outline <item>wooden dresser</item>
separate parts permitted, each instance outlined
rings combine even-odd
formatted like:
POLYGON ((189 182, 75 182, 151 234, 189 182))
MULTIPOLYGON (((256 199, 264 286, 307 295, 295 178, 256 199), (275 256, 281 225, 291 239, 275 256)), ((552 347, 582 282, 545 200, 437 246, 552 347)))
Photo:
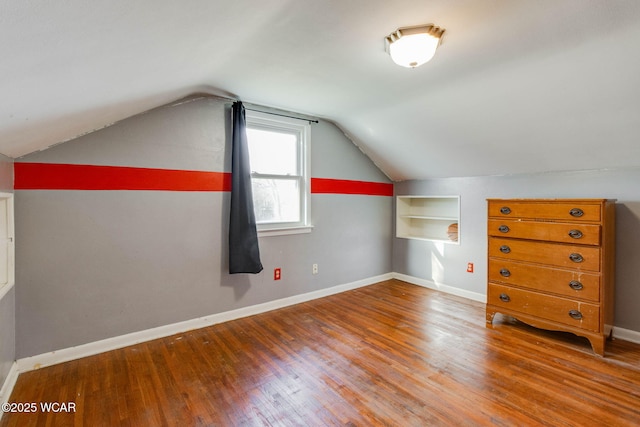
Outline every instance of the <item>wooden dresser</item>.
POLYGON ((495 313, 499 312, 516 318, 532 326, 545 329, 570 332, 588 338, 595 353, 604 356, 605 341, 611 335, 614 313, 615 237, 615 200, 599 199, 488 199, 488 284, 486 314, 487 327, 491 327, 495 313))

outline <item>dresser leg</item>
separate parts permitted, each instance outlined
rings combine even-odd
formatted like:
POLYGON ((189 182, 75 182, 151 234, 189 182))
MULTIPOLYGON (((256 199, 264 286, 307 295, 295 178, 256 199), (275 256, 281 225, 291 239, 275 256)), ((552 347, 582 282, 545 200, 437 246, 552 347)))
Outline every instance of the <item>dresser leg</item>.
POLYGON ((487 310, 486 313, 486 327, 489 328, 493 328, 493 320, 496 313, 495 311, 491 311, 487 310))
POLYGON ((588 337, 589 342, 590 341, 593 351, 598 355, 604 357, 604 353, 606 337, 604 336, 601 336, 597 337, 588 337))

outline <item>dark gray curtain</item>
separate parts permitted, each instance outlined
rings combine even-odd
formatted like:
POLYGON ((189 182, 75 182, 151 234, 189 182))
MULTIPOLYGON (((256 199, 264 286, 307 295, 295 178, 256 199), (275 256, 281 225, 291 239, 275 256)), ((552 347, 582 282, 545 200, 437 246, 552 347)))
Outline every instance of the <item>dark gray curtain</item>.
POLYGON ((230 274, 241 273, 258 273, 263 270, 260 257, 255 217, 253 205, 251 175, 246 130, 245 108, 239 100, 233 104, 232 111, 233 120, 232 137, 232 179, 229 234, 229 270, 230 274))

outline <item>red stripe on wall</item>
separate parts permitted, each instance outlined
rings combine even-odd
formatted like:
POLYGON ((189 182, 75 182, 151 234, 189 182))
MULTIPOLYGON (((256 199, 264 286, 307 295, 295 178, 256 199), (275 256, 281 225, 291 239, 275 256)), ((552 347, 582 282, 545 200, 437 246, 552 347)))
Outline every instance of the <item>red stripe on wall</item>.
MULTIPOLYGON (((150 190, 173 191, 231 191, 231 174, 226 172, 210 172, 130 167, 40 163, 18 163, 14 163, 14 189, 19 190, 150 190)), ((386 183, 320 178, 311 178, 311 192, 317 194, 352 194, 382 196, 393 196, 393 184, 386 183)))
POLYGON ((14 165, 14 189, 19 190, 153 190, 176 191, 231 191, 231 173, 160 169, 129 167, 38 163, 15 163, 14 165))
POLYGON ((389 183, 369 182, 365 181, 345 180, 321 178, 311 178, 311 193, 318 194, 353 194, 379 196, 393 196, 393 184, 389 183))

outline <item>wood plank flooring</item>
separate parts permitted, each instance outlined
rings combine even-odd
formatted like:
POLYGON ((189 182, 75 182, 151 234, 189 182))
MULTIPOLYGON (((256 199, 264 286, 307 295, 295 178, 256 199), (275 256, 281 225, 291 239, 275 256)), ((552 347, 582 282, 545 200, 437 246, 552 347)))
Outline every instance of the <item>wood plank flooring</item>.
POLYGON ((640 345, 617 340, 608 343, 605 359, 594 355, 587 340, 569 334, 540 331, 507 317, 497 316, 492 330, 485 327, 485 305, 398 281, 392 280, 318 300, 21 374, 9 402, 38 404, 36 413, 4 413, 0 426, 422 426, 429 425, 482 426, 623 426, 640 425, 640 345), (45 412, 39 407, 42 402, 74 403, 76 412, 64 413, 45 412))

